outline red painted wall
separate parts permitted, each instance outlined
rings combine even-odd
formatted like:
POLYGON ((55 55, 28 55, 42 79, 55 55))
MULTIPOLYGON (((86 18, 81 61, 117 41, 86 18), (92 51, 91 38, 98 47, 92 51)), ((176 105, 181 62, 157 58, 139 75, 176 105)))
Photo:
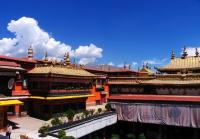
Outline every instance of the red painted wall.
POLYGON ((103 103, 107 102, 109 95, 109 87, 106 83, 104 86, 104 91, 107 93, 105 95, 101 95, 101 92, 100 91, 96 91, 96 87, 94 84, 93 86, 91 90, 91 91, 94 96, 92 97, 88 97, 87 101, 85 102, 89 105, 95 105, 96 103, 96 101, 100 101, 100 104, 103 103))

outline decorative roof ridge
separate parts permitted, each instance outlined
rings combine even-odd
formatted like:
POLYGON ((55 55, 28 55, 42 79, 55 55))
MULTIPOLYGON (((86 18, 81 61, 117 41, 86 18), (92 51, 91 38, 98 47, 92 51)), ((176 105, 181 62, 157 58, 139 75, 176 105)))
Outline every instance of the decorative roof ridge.
POLYGON ((180 75, 192 76, 190 75, 195 76, 200 75, 200 73, 190 73, 184 74, 179 73, 175 74, 156 74, 156 76, 182 76, 180 75))
POLYGON ((38 66, 29 71, 28 72, 28 73, 33 74, 50 74, 48 73, 55 74, 65 75, 80 76, 97 76, 89 72, 88 71, 81 68, 73 67, 63 66, 59 66, 51 65, 49 66, 38 66))
POLYGON ((4 66, 17 67, 22 67, 20 65, 15 62, 5 61, 0 61, 0 66, 4 66))
POLYGON ((37 64, 36 67, 38 68, 42 67, 40 68, 44 67, 48 67, 61 68, 73 69, 80 70, 84 70, 86 69, 76 66, 77 67, 72 66, 62 65, 52 65, 51 63, 51 65, 37 64))
POLYGON ((200 58, 200 57, 194 55, 190 55, 184 58, 184 59, 181 57, 176 57, 170 60, 172 61, 177 59, 184 60, 190 58, 200 58))
POLYGON ((16 61, 28 62, 32 63, 36 63, 38 61, 40 60, 34 59, 29 60, 28 58, 20 58, 9 56, 4 55, 0 55, 0 58, 3 59, 11 60, 16 61))
POLYGON ((89 67, 83 67, 83 69, 88 70, 98 71, 103 72, 108 72, 106 73, 113 72, 132 72, 137 73, 137 71, 130 69, 124 69, 120 68, 118 69, 108 69, 110 70, 106 69, 101 69, 89 67))
POLYGON ((138 76, 135 76, 131 77, 109 77, 109 79, 153 79, 156 78, 152 76, 142 77, 138 76))

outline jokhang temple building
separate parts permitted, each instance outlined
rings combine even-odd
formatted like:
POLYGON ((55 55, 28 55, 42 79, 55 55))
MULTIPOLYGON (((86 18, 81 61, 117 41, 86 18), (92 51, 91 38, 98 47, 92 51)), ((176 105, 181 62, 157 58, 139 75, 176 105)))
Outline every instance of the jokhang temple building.
POLYGON ((64 59, 59 62, 55 60, 50 60, 46 52, 43 60, 35 59, 33 49, 31 46, 28 50, 28 56, 24 58, 17 58, 8 56, 0 55, 0 87, 1 91, 0 98, 0 128, 6 126, 7 122, 7 111, 9 116, 14 115, 18 117, 20 116, 22 111, 25 111, 28 115, 44 119, 48 119, 52 117, 53 114, 64 112, 70 108, 76 110, 81 110, 86 109, 86 106, 92 106, 101 104, 106 103, 109 96, 109 87, 107 83, 109 76, 120 76, 135 75, 137 73, 127 68, 119 69, 101 69, 92 67, 84 67, 75 63, 71 63, 69 53, 65 53, 64 59))
POLYGON ((196 48, 195 56, 189 56, 185 47, 181 57, 176 57, 172 50, 171 63, 163 67, 157 68, 155 73, 148 65, 144 65, 142 69, 136 72, 129 67, 119 68, 114 68, 110 66, 90 67, 82 66, 75 63, 71 63, 69 53, 65 53, 63 61, 49 60, 46 52, 44 60, 35 59, 33 55, 33 50, 30 46, 28 50, 28 57, 24 58, 17 58, 0 55, 0 87, 1 91, 0 98, 0 128, 6 126, 7 122, 7 114, 14 113, 18 118, 22 111, 26 111, 30 116, 48 119, 54 114, 63 112, 70 108, 76 110, 86 109, 86 106, 92 106, 108 102, 111 103, 112 108, 116 110, 119 122, 122 126, 129 127, 127 130, 139 134, 141 130, 145 130, 145 135, 150 139, 156 138, 157 133, 161 134, 162 138, 167 139, 173 139, 174 134, 181 137, 182 131, 187 130, 190 134, 189 138, 197 139, 199 137, 200 119, 200 86, 200 58, 199 53, 196 48), (179 130, 180 127, 184 129, 179 130))
POLYGON ((29 90, 31 95, 30 97, 29 106, 31 108, 28 114, 35 117, 40 117, 45 119, 47 118, 51 118, 54 113, 60 113, 66 111, 70 108, 75 110, 82 109, 86 109, 86 102, 89 97, 94 97, 94 92, 91 91, 93 86, 93 82, 95 81, 96 77, 95 75, 90 73, 83 69, 74 65, 71 65, 68 53, 65 58, 63 63, 56 63, 58 62, 49 63, 46 56, 44 62, 44 63, 40 65, 36 65, 36 67, 29 71, 28 70, 27 76, 29 84, 29 90))
POLYGON ((111 104, 113 109, 115 109, 118 115, 118 119, 125 128, 131 132, 137 135, 142 132, 150 139, 157 138, 172 139, 177 138, 181 139, 185 138, 198 139, 200 136, 199 132, 200 124, 200 82, 200 58, 199 53, 197 49, 196 50, 195 56, 188 56, 186 48, 184 48, 183 53, 181 57, 176 57, 172 50, 171 60, 170 64, 163 67, 157 68, 158 72, 157 74, 150 74, 153 73, 149 70, 142 70, 143 72, 145 71, 149 73, 148 76, 143 76, 127 77, 123 78, 115 77, 109 78, 108 85, 109 83, 110 94, 109 101, 111 104))

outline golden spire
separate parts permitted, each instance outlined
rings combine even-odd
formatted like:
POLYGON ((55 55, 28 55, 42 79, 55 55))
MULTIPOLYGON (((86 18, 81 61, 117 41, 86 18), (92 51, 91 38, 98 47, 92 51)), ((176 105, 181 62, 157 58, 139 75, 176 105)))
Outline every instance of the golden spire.
POLYGON ((146 62, 146 66, 145 66, 148 70, 149 68, 149 64, 150 63, 146 62))
POLYGON ((28 59, 33 59, 33 50, 31 44, 30 47, 28 49, 28 59))
POLYGON ((70 59, 69 52, 67 52, 66 54, 65 52, 64 59, 64 64, 66 65, 70 65, 71 64, 70 59))
POLYGON ((126 62, 124 62, 124 69, 128 68, 126 66, 126 62))
POLYGON ((129 64, 129 71, 131 68, 131 64, 129 64))
POLYGON ((198 49, 196 48, 195 56, 198 57, 199 55, 198 49))
POLYGON ((66 60, 66 52, 64 55, 64 63, 66 60))
POLYGON ((175 58, 175 54, 173 49, 172 48, 171 59, 174 59, 175 58))
POLYGON ((46 66, 48 62, 48 56, 47 52, 45 52, 45 56, 43 62, 44 60, 44 62, 46 66))
POLYGON ((186 58, 188 54, 187 53, 186 47, 184 46, 182 57, 182 58, 186 58))
POLYGON ((45 56, 44 61, 48 61, 48 54, 49 53, 45 52, 45 56))

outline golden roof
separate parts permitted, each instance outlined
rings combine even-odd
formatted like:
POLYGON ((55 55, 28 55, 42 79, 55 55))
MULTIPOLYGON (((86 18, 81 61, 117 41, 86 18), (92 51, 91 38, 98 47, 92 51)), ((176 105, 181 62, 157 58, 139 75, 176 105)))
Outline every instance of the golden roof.
POLYGON ((171 63, 165 66, 158 69, 158 70, 163 71, 169 70, 168 71, 172 70, 176 70, 189 69, 187 70, 192 69, 200 69, 200 57, 198 56, 189 56, 191 57, 181 58, 177 58, 171 59, 171 63))
POLYGON ((138 72, 143 73, 148 73, 150 75, 154 74, 154 73, 151 69, 144 67, 138 72))
POLYGON ((134 85, 166 85, 185 85, 200 84, 200 74, 176 74, 170 75, 170 74, 168 75, 157 75, 156 77, 146 78, 123 78, 109 79, 108 83, 111 84, 115 85, 119 84, 134 85))
POLYGON ((120 84, 121 86, 122 84, 129 85, 140 85, 138 84, 143 85, 185 85, 189 84, 187 85, 196 84, 200 84, 200 80, 165 80, 153 79, 151 80, 132 80, 128 81, 124 80, 118 81, 110 81, 107 83, 111 84, 116 85, 120 84))
POLYGON ((155 80, 143 81, 142 84, 146 84, 153 85, 151 84, 162 85, 184 85, 191 84, 189 85, 194 84, 200 84, 200 80, 165 80, 153 79, 155 80))
POLYGON ((108 81, 108 84, 128 84, 126 85, 130 84, 135 85, 136 84, 140 84, 148 80, 156 79, 153 77, 110 77, 108 81))
POLYGON ((64 67, 56 66, 44 66, 42 67, 36 67, 28 72, 30 74, 51 74, 49 73, 54 74, 62 75, 77 76, 89 76, 87 77, 95 76, 95 75, 83 69, 79 68, 64 67))

